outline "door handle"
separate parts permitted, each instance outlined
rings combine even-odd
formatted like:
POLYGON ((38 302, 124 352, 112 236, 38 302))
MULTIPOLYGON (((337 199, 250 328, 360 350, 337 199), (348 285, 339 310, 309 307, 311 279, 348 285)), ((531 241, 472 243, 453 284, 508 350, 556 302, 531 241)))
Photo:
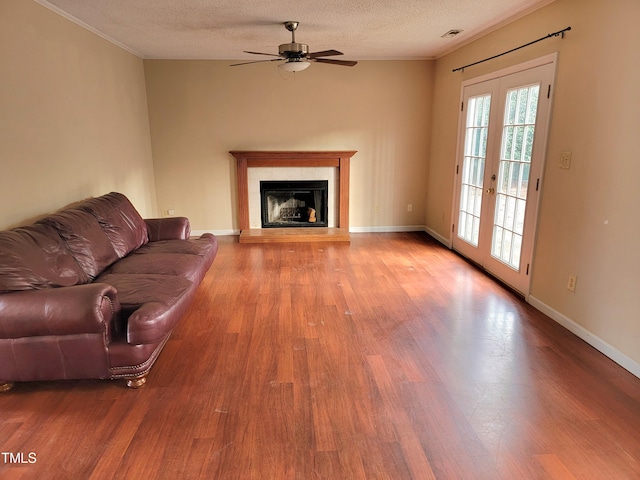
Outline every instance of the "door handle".
POLYGON ((489 188, 488 187, 485 191, 485 193, 490 194, 490 195, 495 193, 495 188, 493 187, 489 188))

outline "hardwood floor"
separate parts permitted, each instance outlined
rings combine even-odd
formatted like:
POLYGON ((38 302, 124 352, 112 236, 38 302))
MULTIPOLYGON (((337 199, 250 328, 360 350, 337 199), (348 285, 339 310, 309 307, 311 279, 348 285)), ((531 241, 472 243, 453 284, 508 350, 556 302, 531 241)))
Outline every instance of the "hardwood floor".
POLYGON ((351 244, 239 244, 236 237, 220 237, 219 255, 200 289, 196 302, 179 324, 141 390, 130 390, 121 382, 89 381, 17 384, 12 391, 0 395, 0 452, 25 455, 21 464, 0 453, 0 478, 5 479, 463 479, 640 479, 640 380, 620 367, 424 234, 397 234, 351 234, 351 244))

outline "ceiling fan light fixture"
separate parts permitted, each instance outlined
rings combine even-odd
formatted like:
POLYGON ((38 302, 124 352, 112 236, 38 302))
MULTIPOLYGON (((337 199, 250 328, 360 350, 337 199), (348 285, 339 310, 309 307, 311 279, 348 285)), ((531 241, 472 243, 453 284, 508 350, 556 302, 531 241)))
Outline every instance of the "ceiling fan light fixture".
POLYGON ((288 72, 298 72, 304 70, 310 66, 310 62, 300 59, 295 60, 289 60, 286 62, 278 65, 279 68, 288 72))

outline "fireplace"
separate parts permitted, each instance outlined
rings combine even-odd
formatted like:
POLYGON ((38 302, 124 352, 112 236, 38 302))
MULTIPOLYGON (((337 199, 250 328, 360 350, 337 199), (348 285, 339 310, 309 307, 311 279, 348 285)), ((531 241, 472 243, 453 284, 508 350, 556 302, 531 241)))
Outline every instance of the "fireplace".
POLYGON ((309 227, 328 227, 328 181, 324 180, 314 181, 288 181, 260 181, 261 209, 262 228, 309 227))
POLYGON ((239 243, 251 243, 316 241, 349 242, 349 207, 350 159, 357 151, 230 151, 237 161, 238 224, 240 231, 239 243), (260 207, 254 215, 255 206, 261 206, 259 183, 253 179, 255 172, 266 170, 272 173, 281 168, 290 170, 289 174, 273 176, 261 174, 257 175, 259 181, 302 179, 311 180, 329 180, 328 195, 328 207, 327 228, 261 228, 260 207), (306 172, 318 169, 323 172, 314 171, 313 175, 307 176, 306 172), (298 174, 290 174, 297 169, 302 171, 298 174), (327 175, 325 169, 331 170, 331 174, 327 175))

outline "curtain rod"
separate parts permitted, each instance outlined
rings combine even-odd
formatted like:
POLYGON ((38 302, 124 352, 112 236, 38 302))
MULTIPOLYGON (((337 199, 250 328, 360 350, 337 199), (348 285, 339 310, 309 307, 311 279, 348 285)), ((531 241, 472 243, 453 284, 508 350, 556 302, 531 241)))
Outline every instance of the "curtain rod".
POLYGON ((526 47, 546 39, 560 35, 564 40, 565 32, 571 30, 570 26, 562 30, 552 33, 533 41, 510 50, 476 62, 466 65, 462 67, 456 68, 452 70, 454 72, 462 70, 462 71, 466 68, 491 60, 526 47))

